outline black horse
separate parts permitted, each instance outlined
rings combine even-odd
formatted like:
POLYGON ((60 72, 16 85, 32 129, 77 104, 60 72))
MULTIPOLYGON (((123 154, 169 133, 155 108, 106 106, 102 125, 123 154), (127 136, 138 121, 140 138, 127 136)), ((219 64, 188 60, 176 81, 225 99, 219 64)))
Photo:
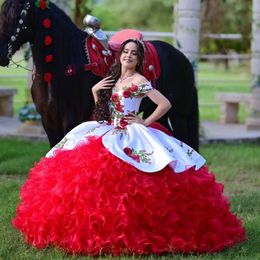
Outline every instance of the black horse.
MULTIPOLYGON (((64 12, 55 5, 46 0, 5 0, 2 6, 0 16, 0 66, 8 66, 13 54, 26 42, 30 42, 35 67, 35 71, 31 90, 33 100, 40 115, 51 146, 60 141, 64 135, 74 127, 84 121, 90 120, 94 104, 91 89, 101 78, 88 71, 77 69, 77 74, 69 75, 65 73, 69 64, 79 69, 89 62, 84 50, 87 33, 79 29, 64 12)), ((167 97, 172 104, 172 108, 159 122, 173 132, 174 136, 198 150, 198 106, 197 93, 194 82, 194 73, 191 64, 183 54, 171 45, 160 41, 151 41, 158 53, 161 66, 161 73, 156 82, 157 89, 167 97)), ((154 104, 148 98, 143 100, 140 109, 146 117, 154 110, 154 104)))

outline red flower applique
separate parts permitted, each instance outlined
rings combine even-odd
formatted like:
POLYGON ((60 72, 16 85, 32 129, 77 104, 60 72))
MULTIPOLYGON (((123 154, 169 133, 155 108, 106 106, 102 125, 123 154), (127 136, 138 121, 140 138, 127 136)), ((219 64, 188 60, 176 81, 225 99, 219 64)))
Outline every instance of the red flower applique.
POLYGON ((131 91, 135 92, 138 91, 138 86, 133 84, 132 83, 131 89, 130 87, 131 91))
POLYGON ((49 28, 51 27, 51 20, 49 18, 45 18, 43 21, 43 26, 48 29, 49 28))
POLYGON ((44 40, 44 44, 47 46, 51 45, 52 43, 52 37, 48 35, 47 35, 44 40))
POLYGON ((119 97, 118 93, 114 93, 111 98, 111 99, 113 102, 117 102, 119 97))
POLYGON ((123 93, 124 98, 127 98, 131 96, 131 91, 128 89, 126 89, 123 93))
POLYGON ((150 164, 151 163, 151 159, 148 157, 151 156, 153 153, 153 151, 149 153, 144 150, 139 150, 139 151, 134 149, 134 148, 125 147, 123 150, 125 154, 134 160, 139 163, 141 162, 150 164))
POLYGON ((112 124, 112 120, 109 116, 107 123, 109 125, 111 125, 112 124))
POLYGON ((126 147, 122 150, 124 151, 126 155, 131 155, 132 153, 132 149, 128 147, 126 147))
POLYGON ((49 0, 35 0, 35 3, 36 7, 41 8, 43 10, 44 10, 49 7, 49 0))
POLYGON ((39 4, 41 9, 44 10, 46 9, 47 5, 46 6, 46 1, 44 0, 40 0, 40 3, 39 4))
POLYGON ((48 82, 49 84, 52 79, 52 73, 48 72, 44 74, 44 81, 48 82))
POLYGON ((124 112, 123 107, 120 103, 116 103, 115 109, 118 111, 123 113, 124 112))
POLYGON ((140 156, 138 154, 134 154, 133 151, 135 150, 128 147, 125 147, 123 150, 127 156, 128 156, 137 162, 140 163, 140 156))
POLYGON ((132 155, 131 158, 139 163, 140 163, 140 156, 138 155, 132 155))
POLYGON ((125 120, 124 116, 123 119, 122 117, 119 123, 122 128, 125 128, 128 124, 129 123, 125 120))
POLYGON ((54 58, 52 54, 48 54, 50 55, 45 56, 45 62, 48 63, 52 62, 54 58))

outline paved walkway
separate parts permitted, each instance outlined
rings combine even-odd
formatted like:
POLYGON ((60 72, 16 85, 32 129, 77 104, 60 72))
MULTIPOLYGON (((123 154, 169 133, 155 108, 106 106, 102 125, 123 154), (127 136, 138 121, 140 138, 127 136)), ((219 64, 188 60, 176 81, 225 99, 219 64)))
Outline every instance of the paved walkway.
MULTIPOLYGON (((239 124, 223 124, 216 122, 203 121, 205 122, 201 122, 201 129, 202 135, 201 140, 200 138, 201 143, 206 143, 225 142, 232 143, 249 142, 247 141, 256 142, 256 141, 260 142, 260 130, 247 130, 245 125, 239 124)), ((25 125, 19 121, 16 117, 11 118, 5 117, 0 117, 0 137, 15 137, 26 138, 36 140, 48 140, 41 126, 25 125)))

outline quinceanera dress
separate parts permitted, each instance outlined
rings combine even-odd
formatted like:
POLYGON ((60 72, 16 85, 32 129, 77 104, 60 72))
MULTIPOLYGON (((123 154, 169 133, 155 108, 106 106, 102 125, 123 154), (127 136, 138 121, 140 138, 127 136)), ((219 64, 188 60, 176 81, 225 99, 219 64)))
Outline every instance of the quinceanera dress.
POLYGON ((218 251, 245 240, 245 231, 239 219, 229 211, 229 202, 223 194, 223 185, 216 182, 214 177, 204 165, 205 159, 189 146, 157 129, 139 124, 127 124, 124 116, 130 112, 137 112, 142 99, 152 88, 148 82, 138 86, 132 85, 120 91, 113 90, 111 101, 111 121, 102 123, 94 122, 82 123, 66 135, 63 140, 50 150, 44 158, 31 169, 29 177, 21 190, 21 202, 17 209, 17 214, 12 224, 24 234, 27 242, 38 248, 54 245, 64 249, 68 252, 90 255, 109 254, 115 255, 128 254, 140 255, 145 254, 160 254, 170 252, 185 252, 210 253, 218 251))

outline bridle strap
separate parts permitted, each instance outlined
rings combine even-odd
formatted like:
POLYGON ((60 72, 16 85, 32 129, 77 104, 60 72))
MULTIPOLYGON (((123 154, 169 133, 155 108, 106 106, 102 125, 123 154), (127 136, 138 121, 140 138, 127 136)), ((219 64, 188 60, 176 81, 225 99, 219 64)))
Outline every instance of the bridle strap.
POLYGON ((10 38, 10 40, 7 45, 8 45, 8 50, 7 57, 9 61, 11 60, 14 52, 14 43, 18 41, 17 40, 22 30, 26 30, 27 28, 28 27, 24 25, 24 21, 28 13, 29 8, 30 10, 31 5, 29 1, 26 1, 24 4, 22 11, 21 9, 20 17, 19 19, 17 28, 16 28, 14 33, 10 38))

